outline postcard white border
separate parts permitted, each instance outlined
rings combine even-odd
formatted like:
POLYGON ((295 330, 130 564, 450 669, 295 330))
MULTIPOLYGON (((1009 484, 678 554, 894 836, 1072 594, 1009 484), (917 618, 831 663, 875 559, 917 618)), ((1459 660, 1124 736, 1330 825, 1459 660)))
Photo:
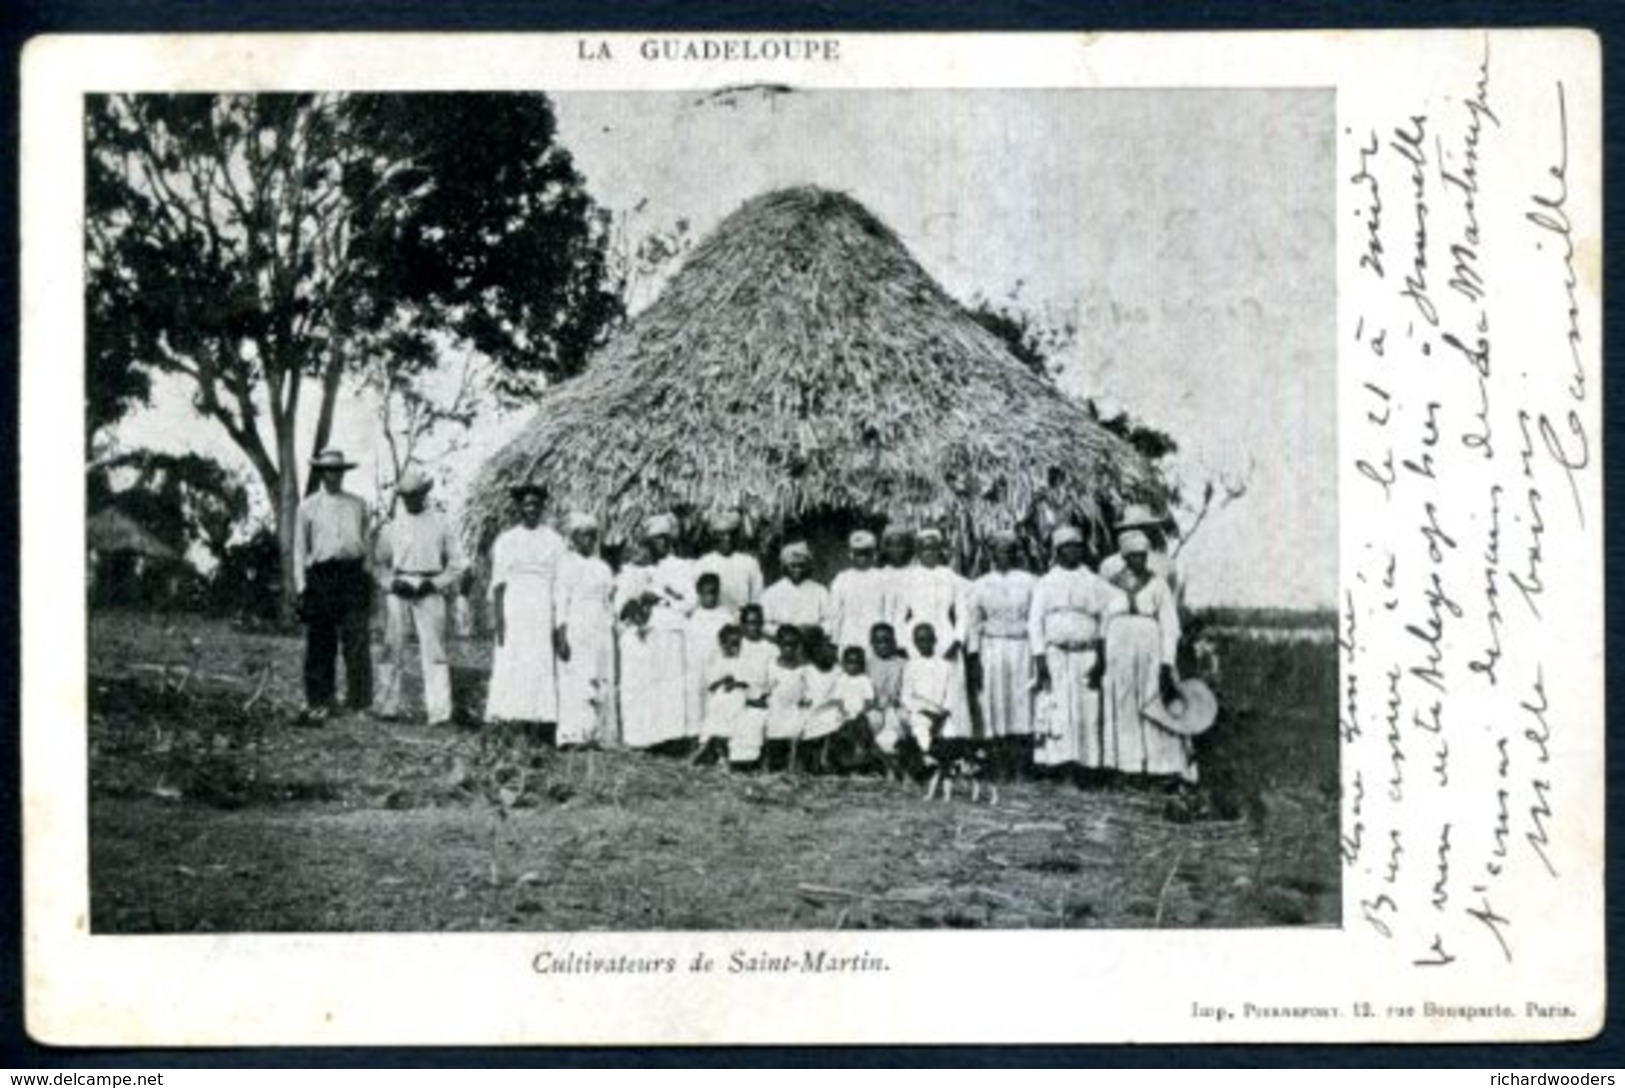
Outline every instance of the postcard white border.
MULTIPOLYGON (((1585 480, 1598 515, 1596 537, 1553 548, 1563 562, 1597 562, 1561 601, 1575 654, 1548 682, 1592 697, 1566 728, 1584 740, 1565 749, 1567 813, 1554 849, 1567 873, 1558 888, 1530 888, 1527 908, 1556 922, 1511 966, 1480 960, 1448 976, 1423 973, 1358 929, 1359 906, 1346 900, 1342 930, 389 936, 379 935, 92 937, 88 935, 86 752, 79 726, 86 714, 80 449, 82 376, 80 95, 97 91, 333 89, 692 89, 772 80, 809 88, 1336 87, 1341 118, 1381 114, 1470 71, 1486 39, 1482 32, 938 36, 933 34, 266 35, 40 38, 23 54, 21 475, 27 1030, 43 1042, 92 1045, 1073 1042, 1555 1039, 1588 1037, 1604 1017, 1600 469, 1585 480), (724 956, 735 947, 797 953, 809 947, 881 954, 893 969, 862 976, 537 976, 531 960, 543 948, 724 956), (1567 1002, 1577 1014, 1565 1020, 1240 1018, 1226 1022, 1193 1016, 1193 1006, 1488 1003, 1567 1002), (784 38, 835 40, 838 63, 641 62, 637 43, 647 37, 784 38), (579 60, 580 38, 610 40, 619 59, 610 65, 579 60)), ((1579 237, 1600 254, 1600 47, 1585 31, 1492 32, 1496 60, 1506 57, 1507 116, 1541 108, 1542 80, 1570 80, 1571 185, 1579 237)), ((1601 375, 1596 330, 1601 288, 1594 270, 1581 285, 1591 374, 1601 375)), ((1340 291, 1340 369, 1355 365, 1345 336, 1356 296, 1340 291)), ((1352 474, 1345 463, 1341 482, 1347 546, 1352 474)), ((1349 143, 1339 134, 1339 176, 1349 174, 1349 143)), ((1340 235, 1339 283, 1353 281, 1340 235)), ((1339 190, 1340 231, 1351 195, 1339 190)))

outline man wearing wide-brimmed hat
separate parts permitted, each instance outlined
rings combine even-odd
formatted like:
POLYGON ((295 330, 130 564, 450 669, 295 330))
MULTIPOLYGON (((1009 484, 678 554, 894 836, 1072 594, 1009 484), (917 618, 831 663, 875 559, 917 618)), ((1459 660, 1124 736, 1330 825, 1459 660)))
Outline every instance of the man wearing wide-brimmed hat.
POLYGON ((331 713, 336 697, 336 657, 343 651, 348 708, 359 712, 368 709, 372 703, 373 681, 370 643, 371 583, 367 568, 369 511, 363 499, 342 489, 344 473, 356 466, 337 449, 321 450, 311 461, 310 471, 318 481, 317 490, 299 506, 294 542, 294 576, 300 614, 306 626, 307 639, 304 672, 307 724, 319 724, 331 713))
POLYGON ((380 578, 387 591, 386 640, 379 712, 387 720, 400 716, 405 652, 408 626, 416 629, 421 655, 426 716, 431 725, 449 723, 452 715, 450 672, 445 646, 447 608, 445 593, 459 583, 466 565, 458 537, 442 516, 427 508, 427 496, 433 482, 417 468, 408 469, 399 480, 396 489, 404 508, 379 535, 376 557, 380 578))

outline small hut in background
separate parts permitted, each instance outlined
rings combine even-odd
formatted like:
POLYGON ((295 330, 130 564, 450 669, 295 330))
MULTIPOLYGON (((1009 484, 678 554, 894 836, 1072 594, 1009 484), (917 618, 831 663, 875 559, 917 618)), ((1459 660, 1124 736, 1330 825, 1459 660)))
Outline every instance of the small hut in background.
POLYGON ((485 464, 470 495, 466 529, 480 552, 515 515, 507 488, 521 478, 543 481, 555 510, 582 509, 602 518, 610 545, 633 538, 648 514, 673 510, 697 549, 709 514, 740 510, 756 547, 771 557, 782 540, 801 536, 813 543, 824 576, 845 560, 845 536, 855 527, 936 525, 950 532, 965 566, 991 531, 1012 527, 1037 543, 1058 523, 1070 521, 1101 531, 1122 504, 1162 499, 1160 480, 1142 456, 1009 353, 919 266, 893 232, 859 203, 840 193, 800 187, 753 198, 725 220, 692 253, 656 301, 598 353, 582 376, 547 392, 526 429, 485 464))
POLYGON ((174 595, 182 565, 181 555, 124 511, 114 506, 105 506, 86 518, 87 586, 88 600, 97 603, 131 603, 144 595, 166 597, 174 595), (150 585, 156 577, 160 585, 150 585))

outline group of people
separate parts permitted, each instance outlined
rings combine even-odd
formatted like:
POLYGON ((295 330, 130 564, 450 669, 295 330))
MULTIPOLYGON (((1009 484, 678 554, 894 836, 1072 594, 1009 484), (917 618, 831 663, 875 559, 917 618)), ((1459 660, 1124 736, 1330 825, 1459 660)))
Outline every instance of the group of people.
MULTIPOLYGON (((1117 552, 1091 571, 1082 531, 1065 525, 1052 533, 1053 566, 1040 576, 1021 568, 1019 538, 1003 531, 990 539, 991 570, 971 581, 951 568, 945 534, 933 527, 854 532, 848 541, 850 564, 825 585, 812 577, 814 557, 807 543, 792 540, 780 551, 782 578, 766 586, 756 557, 740 549, 740 517, 725 513, 708 523, 711 550, 695 558, 677 555, 679 524, 669 513, 649 518, 630 560, 615 572, 600 554, 601 526, 590 513, 570 513, 559 532, 545 523, 546 489, 523 483, 512 489, 519 520, 495 539, 490 554, 490 602, 494 643, 485 719, 544 728, 558 746, 609 746, 678 751, 744 768, 769 764, 888 768, 971 744, 1006 775, 1029 761, 1037 767, 1099 769, 1190 783, 1197 775, 1189 739, 1158 712, 1180 699, 1175 661, 1181 632, 1174 574, 1149 509, 1131 506, 1118 526, 1117 552)), ((398 712, 400 664, 409 626, 416 626, 423 658, 426 712, 432 724, 452 717, 444 640, 445 592, 467 569, 453 531, 423 503, 428 481, 410 472, 399 488, 405 508, 366 550, 362 501, 341 491, 343 457, 322 455, 314 465, 324 483, 300 512, 300 577, 308 633, 307 696, 316 715, 334 698, 333 657, 342 642, 352 707, 370 703, 364 634, 345 609, 369 590, 369 560, 389 600, 381 715, 398 712)))

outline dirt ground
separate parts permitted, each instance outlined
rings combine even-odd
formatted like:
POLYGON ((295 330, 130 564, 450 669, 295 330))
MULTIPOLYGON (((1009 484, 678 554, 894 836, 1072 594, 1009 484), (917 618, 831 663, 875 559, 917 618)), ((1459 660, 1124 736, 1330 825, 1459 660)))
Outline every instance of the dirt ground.
MULTIPOLYGON (((1271 714, 1233 699, 1203 766, 1210 780, 1194 805, 1171 804, 1163 794, 1121 786, 1082 790, 1065 781, 1019 781, 1001 787, 998 805, 920 801, 917 788, 873 778, 742 774, 631 751, 569 752, 496 744, 482 730, 341 718, 320 729, 298 728, 300 641, 287 635, 246 632, 224 622, 115 612, 91 621, 90 834, 93 933, 343 931, 1124 927, 1336 924, 1339 919, 1336 777, 1321 765, 1336 743, 1332 706, 1271 714), (1330 744, 1302 737, 1311 728, 1333 735, 1330 744)), ((459 698, 477 703, 484 648, 470 641, 456 645, 459 698)), ((1281 685, 1270 663, 1252 683, 1281 685)))

